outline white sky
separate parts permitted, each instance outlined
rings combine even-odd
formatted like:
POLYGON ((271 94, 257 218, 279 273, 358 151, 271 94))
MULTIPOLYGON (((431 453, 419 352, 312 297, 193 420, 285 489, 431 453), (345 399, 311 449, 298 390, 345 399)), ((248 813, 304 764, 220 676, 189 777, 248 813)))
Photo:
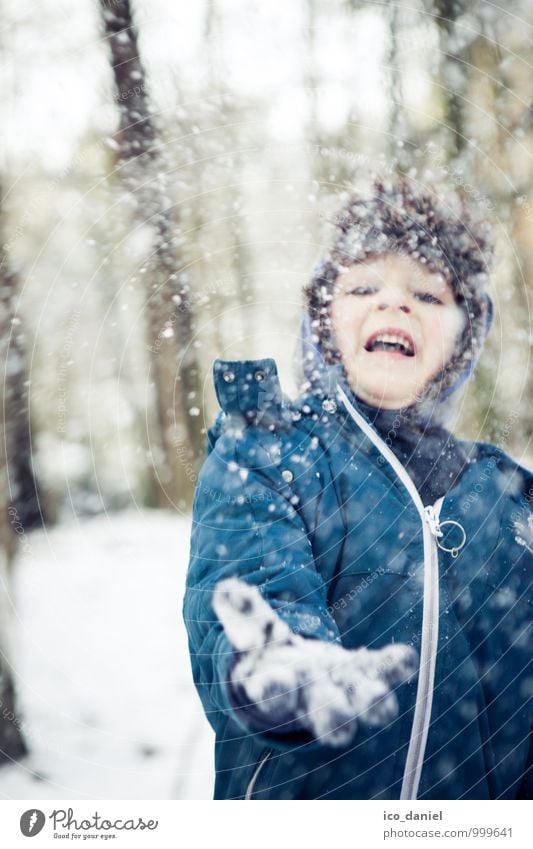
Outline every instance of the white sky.
MULTIPOLYGON (((219 2, 210 51, 205 42, 205 4, 174 3, 170 0, 137 0, 136 6, 142 54, 149 75, 153 100, 158 109, 172 108, 195 92, 209 91, 212 83, 228 87, 258 106, 274 139, 297 140, 304 131, 309 101, 305 89, 307 37, 304 0, 288 3, 277 0, 262 4, 245 0, 226 0, 219 2)), ((41 0, 37 3, 4 0, 4 25, 0 35, 0 52, 3 64, 0 93, 5 108, 0 153, 7 152, 10 169, 60 171, 67 167, 82 137, 112 133, 117 118, 113 109, 107 53, 99 29, 97 0, 41 0)), ((385 119, 388 104, 381 85, 385 30, 380 11, 369 9, 357 15, 346 13, 345 5, 339 2, 336 14, 323 14, 317 20, 314 54, 316 65, 313 69, 321 82, 319 93, 319 117, 325 129, 340 129, 354 105, 370 124, 385 119)))

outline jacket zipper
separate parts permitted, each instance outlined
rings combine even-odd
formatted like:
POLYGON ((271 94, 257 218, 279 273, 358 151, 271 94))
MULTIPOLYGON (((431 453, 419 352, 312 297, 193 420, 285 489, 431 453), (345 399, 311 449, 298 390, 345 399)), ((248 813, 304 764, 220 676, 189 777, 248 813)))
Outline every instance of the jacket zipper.
POLYGON ((244 797, 244 800, 250 800, 257 780, 262 769, 264 765, 271 755, 273 750, 268 750, 264 756, 260 760, 256 767, 252 776, 247 786, 244 797))
POLYGON ((400 799, 417 799, 418 790, 424 761, 432 707, 438 642, 439 622, 439 567, 436 537, 442 535, 438 524, 440 512, 444 498, 440 497, 435 504, 426 508, 425 513, 428 518, 423 524, 424 542, 424 569, 422 630, 419 675, 414 716, 404 771, 400 799))
POLYGON ((420 515, 423 533, 424 569, 422 628, 420 652, 420 661, 415 709, 401 787, 400 799, 416 800, 424 761, 432 707, 438 640, 439 620, 439 573, 438 552, 436 538, 442 535, 439 524, 439 517, 444 497, 440 497, 434 505, 424 506, 414 482, 403 465, 372 427, 355 408, 340 385, 336 384, 338 395, 351 416, 391 465, 408 491, 420 515))

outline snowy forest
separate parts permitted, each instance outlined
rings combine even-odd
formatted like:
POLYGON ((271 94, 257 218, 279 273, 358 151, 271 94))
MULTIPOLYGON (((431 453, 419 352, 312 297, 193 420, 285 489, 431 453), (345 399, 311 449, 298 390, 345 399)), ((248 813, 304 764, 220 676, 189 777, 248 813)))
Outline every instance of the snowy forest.
POLYGON ((213 359, 275 357, 285 394, 295 395, 294 363, 304 286, 325 240, 340 197, 370 171, 413 175, 436 190, 453 187, 496 233, 496 263, 490 286, 496 314, 488 343, 461 405, 458 434, 497 445, 524 465, 533 465, 530 354, 533 283, 533 125, 531 73, 533 16, 529 0, 512 0, 503 7, 483 0, 375 0, 270 0, 202 0, 196 4, 165 0, 2 1, 0 188, 2 428, 0 536, 0 798, 210 798, 212 787, 212 734, 193 686, 180 608, 187 564, 191 506, 208 430, 218 410, 212 382, 213 359))

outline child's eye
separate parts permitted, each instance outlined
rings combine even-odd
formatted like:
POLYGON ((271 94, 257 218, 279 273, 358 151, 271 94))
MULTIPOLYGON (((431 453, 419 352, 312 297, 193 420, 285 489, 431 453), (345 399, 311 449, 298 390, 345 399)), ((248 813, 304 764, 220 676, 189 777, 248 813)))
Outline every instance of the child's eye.
POLYGON ((371 286, 359 286, 347 292, 347 294, 354 295, 364 295, 373 294, 376 290, 376 288, 371 286))
POLYGON ((428 292, 416 292, 414 296, 417 299, 423 302, 428 303, 442 305, 443 303, 439 298, 428 292))

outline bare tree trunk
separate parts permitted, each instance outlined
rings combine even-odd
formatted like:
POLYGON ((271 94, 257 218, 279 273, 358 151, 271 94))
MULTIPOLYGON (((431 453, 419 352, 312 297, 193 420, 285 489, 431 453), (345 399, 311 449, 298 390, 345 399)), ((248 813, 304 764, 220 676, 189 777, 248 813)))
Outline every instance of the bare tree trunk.
MULTIPOLYGON (((0 264, 0 360, 2 368, 2 384, 4 388, 0 424, 0 763, 16 760, 26 754, 26 748, 16 710, 14 688, 9 662, 10 623, 9 606, 11 576, 9 567, 17 547, 17 534, 41 524, 40 502, 31 460, 31 439, 28 411, 28 376, 24 335, 20 329, 20 321, 16 315, 17 277, 9 270, 7 254, 3 252, 0 264)), ((2 209, 0 205, 0 243, 3 243, 2 209)), ((2 196, 0 187, 0 204, 2 196)))
MULTIPOLYGON (((0 765, 20 759, 27 754, 27 749, 23 734, 20 713, 16 704, 16 699, 13 678, 10 665, 10 630, 9 591, 10 577, 5 552, 0 547, 0 577, 2 581, 2 598, 0 598, 0 765)), ((0 530, 3 536, 6 529, 3 524, 0 530)))
MULTIPOLYGON (((9 507, 6 467, 0 468, 0 643, 0 765, 19 759, 27 753, 15 697, 14 686, 9 660, 11 653, 10 649, 11 629, 10 603, 11 571, 9 567, 17 544, 16 530, 23 527, 17 521, 16 507, 9 507)), ((4 443, 5 434, 1 432, 0 437, 4 443)))
MULTIPOLYGON (((515 130, 519 129, 501 121, 497 109, 497 103, 502 91, 512 91, 512 85, 500 87, 495 81, 503 82, 501 69, 502 51, 497 39, 485 37, 486 21, 480 17, 476 21, 474 9, 469 10, 477 24, 475 37, 470 39, 467 46, 462 46, 457 29, 457 19, 465 10, 464 0, 435 0, 443 54, 443 78, 447 84, 447 98, 446 123, 451 139, 451 166, 458 165, 452 172, 457 191, 469 200, 463 184, 477 185, 476 175, 483 170, 480 166, 484 162, 469 158, 467 110, 468 106, 465 101, 472 83, 482 79, 484 83, 485 108, 492 114, 494 123, 490 140, 484 137, 482 145, 485 157, 490 164, 481 183, 490 184, 490 200, 495 202, 497 210, 512 208, 515 218, 511 226, 515 236, 513 243, 520 266, 527 266, 528 251, 521 253, 520 238, 515 238, 520 228, 520 211, 514 208, 512 182, 502 179, 494 165, 498 164, 503 174, 512 174, 512 163, 508 159, 510 149, 507 144, 509 138, 515 138, 515 130)), ((470 423, 481 429, 483 439, 494 441, 509 425, 508 401, 501 395, 495 396, 493 366, 485 357, 478 366, 475 375, 476 392, 471 401, 470 423)), ((527 315, 528 297, 517 267, 508 306, 514 315, 527 315)), ((523 436, 531 437, 530 417, 527 404, 523 404, 518 418, 511 430, 509 448, 515 438, 517 452, 524 449, 523 436)), ((498 356, 497 342, 493 334, 488 343, 489 349, 494 345, 494 357, 498 356)), ((526 387, 526 398, 531 397, 533 386, 531 382, 526 387)))
POLYGON ((319 135, 318 124, 318 82, 316 68, 316 50, 317 4, 316 0, 306 0, 305 11, 305 27, 306 31, 305 42, 304 75, 304 83, 306 88, 308 108, 307 131, 309 140, 314 144, 318 142, 319 135))
MULTIPOLYGON (((516 192, 528 187, 528 176, 524 174, 522 185, 516 186, 512 158, 515 152, 509 145, 509 140, 519 138, 524 122, 529 122, 531 110, 526 106, 521 114, 514 114, 512 108, 514 95, 512 80, 506 80, 501 70, 502 48, 496 39, 480 36, 473 45, 471 52, 473 65, 485 81, 485 90, 493 120, 492 141, 484 151, 491 164, 491 197, 500 211, 510 210, 509 222, 514 254, 513 277, 503 323, 509 333, 511 325, 515 333, 523 332, 525 349, 527 348, 528 318, 530 311, 531 285, 533 264, 531 257, 530 242, 525 208, 515 203, 516 192), (500 170, 508 179, 501 178, 493 164, 498 164, 500 170)), ((509 435, 509 450, 519 455, 529 446, 532 436, 531 418, 529 402, 533 395, 533 370, 526 368, 523 378, 520 409, 509 435)), ((489 439, 495 438, 501 430, 509 421, 508 399, 499 397, 491 410, 491 428, 488 434, 489 439)), ((490 394, 493 395, 492 377, 488 368, 490 381, 490 394)), ((499 212, 504 220, 506 213, 499 212)))
POLYGON ((457 47, 455 41, 457 35, 456 30, 456 24, 459 14, 464 11, 464 0, 435 0, 436 22, 441 32, 442 79, 446 88, 445 97, 445 122, 450 135, 452 157, 458 157, 467 146, 466 130, 464 119, 464 99, 467 91, 469 70, 468 57, 468 52, 457 47))
MULTIPOLYGON (((44 519, 44 510, 32 462, 32 435, 29 413, 29 376, 24 325, 17 311, 18 279, 10 267, 7 252, 2 252, 0 262, 0 362, 2 370, 2 408, 0 418, 0 462, 4 470, 6 489, 6 505, 16 512, 18 520, 26 530, 42 526, 44 519)), ((4 233, 2 210, 3 192, 0 184, 0 238, 4 233)))
POLYGON ((17 761, 24 757, 28 752, 22 733, 20 720, 15 703, 15 698, 11 674, 3 659, 0 659, 0 765, 17 761))
POLYGON ((153 254, 147 294, 151 363, 155 391, 157 430, 151 441, 156 479, 156 501, 159 506, 177 505, 182 509, 191 503, 194 476, 189 471, 189 459, 194 464, 203 452, 203 438, 200 431, 202 401, 198 363, 192 343, 194 334, 190 287, 186 272, 177 217, 170 209, 171 203, 159 178, 164 171, 157 131, 149 102, 145 71, 139 55, 136 32, 129 0, 99 0, 108 42, 121 121, 117 138, 119 174, 127 188, 137 198, 137 208, 144 224, 153 228, 153 254))
POLYGON ((391 164, 397 172, 403 173, 409 170, 413 162, 413 152, 420 143, 412 124, 408 119, 404 101, 403 80, 399 46, 404 29, 409 27, 405 22, 405 16, 410 13, 394 2, 389 5, 387 17, 389 31, 388 76, 390 84, 389 143, 389 153, 391 164))
MULTIPOLYGON (((403 136, 403 123, 402 119, 403 97, 401 71, 398 53, 398 37, 400 22, 399 8, 396 3, 392 3, 388 10, 389 40, 390 47, 388 56, 389 66, 390 94, 390 118, 389 122, 391 137, 391 145, 395 145, 403 136)), ((393 146, 393 158, 396 158, 396 150, 393 146)))

